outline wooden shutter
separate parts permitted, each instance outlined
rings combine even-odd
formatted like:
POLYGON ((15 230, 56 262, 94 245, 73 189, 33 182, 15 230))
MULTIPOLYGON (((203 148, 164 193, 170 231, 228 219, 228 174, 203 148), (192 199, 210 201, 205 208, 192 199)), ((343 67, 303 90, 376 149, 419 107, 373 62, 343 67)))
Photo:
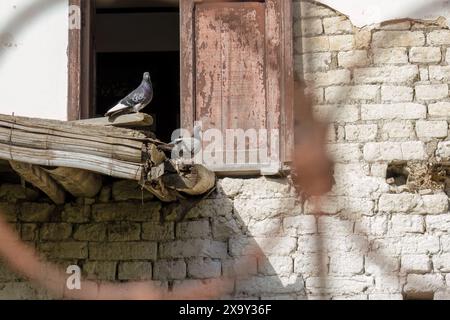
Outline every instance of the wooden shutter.
MULTIPOLYGON (((275 167, 267 168, 267 164, 258 162, 210 165, 211 169, 220 172, 253 173, 270 170, 266 173, 277 173, 282 167, 283 163, 289 160, 288 148, 291 132, 291 114, 285 110, 292 107, 284 96, 286 79, 292 76, 292 70, 285 73, 286 62, 283 58, 287 52, 283 40, 282 9, 283 3, 291 5, 289 1, 279 0, 262 2, 227 2, 197 3, 193 1, 181 2, 182 18, 182 123, 185 128, 192 128, 195 121, 200 121, 204 131, 213 128, 220 130, 226 138, 230 138, 227 129, 257 130, 258 134, 264 133, 263 128, 269 132, 269 139, 267 143, 268 156, 280 160, 275 167), (270 145, 270 134, 275 130, 281 139, 278 144, 270 145)), ((253 156, 259 157, 260 150, 246 141, 245 150, 226 149, 224 140, 223 156, 225 163, 228 156, 232 157, 244 153, 247 160, 253 156)))

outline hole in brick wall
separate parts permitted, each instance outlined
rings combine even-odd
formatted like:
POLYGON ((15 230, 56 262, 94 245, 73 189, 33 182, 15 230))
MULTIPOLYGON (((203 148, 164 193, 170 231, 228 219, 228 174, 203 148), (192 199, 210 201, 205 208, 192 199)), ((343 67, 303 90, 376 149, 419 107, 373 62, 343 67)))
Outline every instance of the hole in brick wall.
POLYGON ((407 293, 403 293, 403 299, 406 300, 434 300, 434 292, 405 292, 407 293))
POLYGON ((386 176, 387 182, 390 184, 394 184, 398 186, 406 185, 409 174, 409 173, 406 168, 407 164, 406 162, 398 162, 396 163, 392 163, 388 165, 386 176))

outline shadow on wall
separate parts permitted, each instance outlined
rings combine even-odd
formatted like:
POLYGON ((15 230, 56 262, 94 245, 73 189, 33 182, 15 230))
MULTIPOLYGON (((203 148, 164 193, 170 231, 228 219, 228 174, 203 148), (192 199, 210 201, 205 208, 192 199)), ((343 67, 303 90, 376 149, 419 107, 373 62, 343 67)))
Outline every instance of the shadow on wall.
MULTIPOLYGON (((142 191, 133 183, 122 181, 104 187, 97 199, 79 199, 75 202, 61 207, 54 206, 35 190, 7 184, 0 185, 1 207, 6 214, 9 222, 15 225, 23 240, 33 245, 51 261, 57 263, 64 270, 70 265, 79 265, 87 279, 116 282, 141 281, 152 281, 164 290, 180 290, 187 285, 206 289, 209 281, 223 276, 236 279, 226 287, 226 295, 219 298, 272 299, 306 299, 302 274, 295 272, 295 264, 300 262, 297 241, 298 228, 294 220, 301 211, 301 207, 286 179, 225 179, 220 182, 218 191, 191 211, 183 222, 172 222, 178 208, 164 206, 151 200, 151 195, 146 194, 142 203, 142 191), (161 211, 173 211, 164 223, 160 222, 161 211)), ((33 286, 16 276, 4 266, 0 270, 0 298, 42 299, 62 297, 33 286)), ((311 269, 315 261, 311 261, 311 269)))

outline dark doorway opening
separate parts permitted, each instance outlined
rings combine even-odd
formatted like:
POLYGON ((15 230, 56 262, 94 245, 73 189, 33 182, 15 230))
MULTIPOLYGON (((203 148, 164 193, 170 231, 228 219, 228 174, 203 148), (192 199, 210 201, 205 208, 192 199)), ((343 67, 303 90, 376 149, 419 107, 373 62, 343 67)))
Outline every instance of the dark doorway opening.
POLYGON ((144 72, 150 72, 154 89, 154 97, 152 102, 142 111, 153 116, 154 122, 152 130, 158 138, 164 141, 169 141, 174 130, 180 127, 180 84, 179 13, 178 8, 101 8, 97 8, 95 18, 95 36, 94 40, 95 56, 95 99, 94 116, 101 116, 140 84, 144 72))

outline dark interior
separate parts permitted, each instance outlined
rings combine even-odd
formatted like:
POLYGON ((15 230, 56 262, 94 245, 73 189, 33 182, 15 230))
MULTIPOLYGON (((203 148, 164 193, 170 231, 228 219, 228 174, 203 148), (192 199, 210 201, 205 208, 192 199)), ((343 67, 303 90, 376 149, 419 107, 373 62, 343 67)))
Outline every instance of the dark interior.
POLYGON ((154 124, 152 130, 158 138, 164 141, 169 141, 174 130, 180 127, 180 81, 179 18, 178 8, 133 8, 107 9, 97 9, 96 20, 97 28, 95 41, 96 45, 95 116, 102 116, 126 95, 139 86, 144 72, 150 72, 154 90, 154 100, 142 111, 154 116, 154 124), (165 12, 171 17, 170 31, 167 27, 169 22, 164 17, 165 12), (116 26, 122 24, 127 27, 116 26))

